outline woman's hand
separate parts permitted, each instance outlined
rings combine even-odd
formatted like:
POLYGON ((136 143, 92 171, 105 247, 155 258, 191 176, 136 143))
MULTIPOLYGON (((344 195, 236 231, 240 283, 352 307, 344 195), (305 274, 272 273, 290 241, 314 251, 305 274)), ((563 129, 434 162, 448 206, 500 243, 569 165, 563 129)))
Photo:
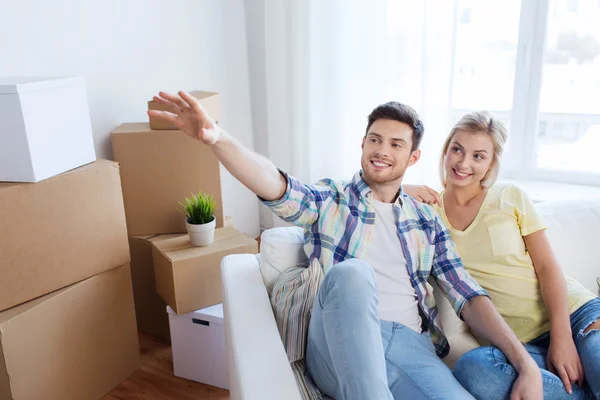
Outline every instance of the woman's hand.
POLYGON ((584 380, 584 370, 574 342, 571 336, 557 337, 551 338, 550 344, 547 356, 547 366, 549 371, 560 377, 568 393, 572 394, 572 383, 577 383, 582 387, 584 380))
POLYGON ((431 205, 438 204, 441 208, 443 205, 440 195, 433 189, 427 186, 423 185, 403 185, 402 187, 404 192, 418 201, 431 205))

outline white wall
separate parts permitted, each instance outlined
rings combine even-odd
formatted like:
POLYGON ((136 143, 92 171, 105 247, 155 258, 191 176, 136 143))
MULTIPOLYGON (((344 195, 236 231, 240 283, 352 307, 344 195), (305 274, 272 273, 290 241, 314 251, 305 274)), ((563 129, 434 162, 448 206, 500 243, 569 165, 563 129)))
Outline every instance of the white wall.
MULTIPOLYGON (((146 101, 160 90, 168 91, 200 89, 221 92, 223 100, 224 116, 221 125, 248 147, 253 147, 244 5, 243 0, 107 0, 99 1, 65 0, 0 0, 0 77, 19 76, 56 76, 85 75, 96 150, 99 158, 111 158, 110 131, 123 122, 146 121, 146 101)), ((254 237, 258 235, 259 229, 257 200, 255 196, 223 170, 223 193, 225 213, 234 217, 234 222, 239 229, 254 237)))
MULTIPOLYGON (((265 0, 252 0, 252 6, 245 7, 245 23, 248 51, 251 56, 248 60, 249 82, 252 101, 251 108, 255 147, 256 151, 268 157, 272 156, 269 150, 270 146, 268 133, 269 119, 269 113, 267 93, 267 71, 266 38, 265 0)), ((265 205, 259 204, 259 218, 261 231, 267 228, 283 225, 283 221, 277 218, 265 205)), ((280 165, 279 168, 286 168, 288 165, 280 165)), ((281 154, 285 154, 285 149, 281 149, 281 154)))

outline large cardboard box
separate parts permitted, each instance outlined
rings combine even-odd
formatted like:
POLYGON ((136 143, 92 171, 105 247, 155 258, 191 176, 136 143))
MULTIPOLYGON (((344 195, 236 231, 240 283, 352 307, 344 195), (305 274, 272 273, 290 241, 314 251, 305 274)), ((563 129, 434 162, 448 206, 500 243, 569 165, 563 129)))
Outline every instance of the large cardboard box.
POLYGON ((124 265, 0 313, 0 400, 93 400, 100 399, 139 367, 140 363, 139 348, 133 303, 129 265, 124 265))
POLYGON ((120 126, 112 134, 112 143, 115 161, 120 163, 128 232, 130 236, 149 235, 186 232, 185 217, 179 204, 184 198, 200 191, 206 192, 214 197, 218 205, 215 212, 217 227, 223 227, 223 216, 220 171, 219 161, 209 147, 177 130, 173 131, 163 130, 151 130, 146 123, 128 123, 120 126))
MULTIPOLYGON (((196 98, 213 120, 217 122, 221 120, 222 113, 221 108, 221 98, 218 93, 201 91, 193 91, 188 94, 196 98)), ((178 128, 168 122, 163 121, 150 116, 149 117, 149 124, 151 129, 156 130, 174 130, 178 128)), ((168 108, 162 104, 152 100, 148 102, 148 109, 151 110, 168 111, 168 108)))
POLYGON ((118 164, 109 161, 101 160, 38 183, 0 183, 0 311, 17 305, 129 262, 130 258, 118 164))
POLYGON ((78 167, 96 160, 84 79, 80 77, 56 78, 13 77, 14 78, 0 78, 0 181, 25 182, 36 182, 78 167))
POLYGON ((254 254, 258 252, 257 242, 243 234, 232 226, 216 230, 214 243, 205 247, 195 247, 190 244, 188 235, 181 235, 165 240, 158 241, 153 244, 153 256, 157 288, 158 293, 164 298, 169 306, 178 314, 183 314, 217 304, 222 303, 222 293, 220 271, 220 264, 223 257, 232 254, 254 254))

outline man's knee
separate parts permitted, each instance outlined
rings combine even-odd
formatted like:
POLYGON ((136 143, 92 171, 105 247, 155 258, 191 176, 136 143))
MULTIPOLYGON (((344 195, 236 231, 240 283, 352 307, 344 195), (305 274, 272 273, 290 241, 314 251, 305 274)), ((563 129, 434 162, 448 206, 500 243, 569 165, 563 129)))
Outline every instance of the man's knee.
POLYGON ((490 352, 496 350, 492 347, 484 346, 471 350, 460 357, 456 363, 453 372, 458 381, 466 388, 469 389, 470 383, 471 380, 476 377, 484 370, 491 365, 492 361, 490 359, 490 352))
POLYGON ((507 370, 508 362, 504 354, 497 348, 489 346, 485 346, 477 348, 466 353, 458 360, 453 371, 456 378, 463 387, 476 398, 503 399, 509 397, 514 380, 516 376, 511 367, 507 370))
POLYGON ((375 290, 375 282, 373 269, 364 261, 359 259, 348 259, 333 266, 327 273, 326 279, 344 287, 345 289, 358 291, 363 290, 368 292, 375 290))

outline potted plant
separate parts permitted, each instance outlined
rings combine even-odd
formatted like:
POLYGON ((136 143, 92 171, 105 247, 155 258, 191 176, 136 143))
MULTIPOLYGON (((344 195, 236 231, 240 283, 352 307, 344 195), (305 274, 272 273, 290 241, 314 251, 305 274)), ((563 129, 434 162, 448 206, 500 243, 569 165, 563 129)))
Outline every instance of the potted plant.
POLYGON ((186 225, 191 244, 195 246, 206 246, 211 244, 214 240, 214 236, 216 221, 214 214, 216 203, 213 197, 205 193, 200 192, 196 195, 193 195, 184 199, 184 201, 179 203, 181 205, 186 216, 186 225))

